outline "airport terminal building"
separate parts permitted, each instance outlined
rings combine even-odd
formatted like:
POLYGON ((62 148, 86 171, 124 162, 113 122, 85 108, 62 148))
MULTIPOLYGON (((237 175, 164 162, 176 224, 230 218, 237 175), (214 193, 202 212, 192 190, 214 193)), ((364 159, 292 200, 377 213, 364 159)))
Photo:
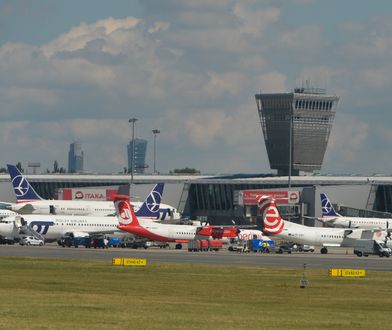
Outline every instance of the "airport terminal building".
MULTIPOLYGON (((175 206, 186 217, 193 219, 207 220, 212 224, 232 224, 232 220, 240 224, 254 222, 258 214, 257 206, 254 202, 247 203, 242 196, 249 190, 275 191, 281 193, 298 192, 298 198, 280 205, 280 209, 284 217, 296 222, 304 223, 308 225, 320 225, 309 222, 302 216, 321 216, 320 192, 324 192, 343 214, 363 216, 392 216, 392 177, 372 177, 350 176, 346 177, 328 176, 296 176, 291 179, 291 190, 287 189, 288 177, 268 176, 249 177, 243 176, 218 177, 214 176, 175 176, 149 175, 142 176, 136 175, 130 193, 133 199, 143 199, 150 191, 155 183, 164 181, 165 187, 162 202, 175 206)), ((36 175, 25 175, 35 189, 43 198, 50 199, 54 198, 59 189, 77 187, 117 187, 121 185, 129 185, 131 181, 130 175, 98 175, 54 174, 36 175)), ((0 174, 0 200, 6 202, 15 202, 15 197, 8 174, 0 174)))
MULTIPOLYGON (((206 221, 212 224, 252 223, 257 221, 258 213, 255 196, 265 192, 287 197, 280 200, 279 208, 284 218, 311 226, 321 225, 306 217, 317 217, 321 215, 320 193, 326 193, 331 201, 343 215, 362 216, 392 217, 392 176, 317 176, 312 173, 321 169, 339 98, 335 95, 328 95, 325 90, 308 87, 295 88, 291 93, 255 94, 257 107, 271 168, 277 170, 278 174, 254 175, 203 176, 151 175, 138 174, 133 177, 133 185, 129 174, 113 175, 61 174, 26 175, 35 189, 44 199, 52 199, 59 195, 60 190, 66 188, 108 188, 115 189, 126 184, 132 200, 143 200, 157 182, 165 182, 162 202, 176 207, 184 217, 206 221), (303 171, 313 175, 301 176, 303 171)), ((0 174, 0 201, 15 202, 15 197, 8 174, 0 174)))

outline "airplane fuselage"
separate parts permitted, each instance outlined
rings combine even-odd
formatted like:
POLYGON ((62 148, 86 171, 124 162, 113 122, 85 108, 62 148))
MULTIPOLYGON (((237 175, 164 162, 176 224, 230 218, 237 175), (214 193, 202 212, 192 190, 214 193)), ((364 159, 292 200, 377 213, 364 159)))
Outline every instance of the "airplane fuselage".
MULTIPOLYGON (((85 236, 89 234, 107 234, 116 232, 120 232, 116 225, 118 224, 117 217, 113 216, 103 217, 95 217, 91 216, 87 217, 83 216, 75 216, 69 215, 65 216, 57 215, 24 215, 20 217, 26 221, 29 226, 44 237, 46 241, 53 241, 59 239, 67 233, 72 233, 76 236, 85 236)), ((16 237, 19 235, 19 231, 13 224, 16 217, 9 217, 0 221, 0 235, 6 237, 16 237)))
POLYGON ((330 227, 349 228, 374 229, 387 229, 392 228, 392 219, 382 218, 368 218, 358 217, 333 216, 329 217, 323 217, 319 219, 330 227))
MULTIPOLYGON (((82 215, 105 216, 114 215, 115 209, 112 201, 85 201, 63 200, 39 200, 33 201, 19 202, 15 204, 11 204, 11 210, 12 210, 21 214, 45 214, 68 215, 82 215)), ((175 208, 169 205, 160 203, 159 212, 159 219, 164 220, 170 218, 175 219, 180 219, 180 215, 175 208)), ((136 212, 137 212, 143 203, 141 202, 133 202, 136 212)))
POLYGON ((347 231, 347 229, 331 228, 309 227, 301 225, 286 221, 284 221, 284 227, 281 233, 275 236, 297 243, 324 246, 342 246, 347 247, 354 246, 355 242, 355 239, 358 239, 362 237, 362 229, 347 231))
POLYGON ((174 225, 162 224, 151 221, 138 219, 140 225, 136 226, 119 226, 120 229, 129 232, 138 236, 146 238, 152 240, 170 242, 180 241, 185 240, 192 240, 197 238, 198 227, 186 225, 174 225))

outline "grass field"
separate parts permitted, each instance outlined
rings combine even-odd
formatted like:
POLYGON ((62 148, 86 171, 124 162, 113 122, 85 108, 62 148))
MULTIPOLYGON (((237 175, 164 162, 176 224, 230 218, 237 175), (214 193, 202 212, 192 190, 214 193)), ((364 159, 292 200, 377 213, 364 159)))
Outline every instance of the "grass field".
POLYGON ((104 328, 109 329, 377 329, 388 328, 391 322, 392 276, 387 272, 368 272, 367 278, 329 278, 326 270, 307 269, 309 284, 304 290, 299 287, 303 269, 281 269, 249 267, 169 264, 151 264, 144 268, 112 266, 110 262, 16 258, 0 258, 1 277, 0 282, 0 329, 7 329, 88 329, 104 328))

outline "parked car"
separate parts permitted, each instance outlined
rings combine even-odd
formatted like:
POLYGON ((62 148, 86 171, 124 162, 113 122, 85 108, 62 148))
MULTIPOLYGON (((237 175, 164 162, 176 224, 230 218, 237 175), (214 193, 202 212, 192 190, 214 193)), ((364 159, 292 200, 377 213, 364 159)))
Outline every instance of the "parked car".
POLYGON ((299 245, 298 247, 298 251, 301 252, 313 252, 315 251, 315 247, 311 245, 299 245))
POLYGON ((277 252, 275 253, 281 254, 286 253, 291 254, 292 252, 292 247, 290 245, 285 244, 278 246, 275 251, 277 252))
POLYGON ((42 246, 44 245, 44 241, 33 236, 23 236, 21 240, 19 242, 20 245, 26 245, 28 246, 33 245, 42 246))

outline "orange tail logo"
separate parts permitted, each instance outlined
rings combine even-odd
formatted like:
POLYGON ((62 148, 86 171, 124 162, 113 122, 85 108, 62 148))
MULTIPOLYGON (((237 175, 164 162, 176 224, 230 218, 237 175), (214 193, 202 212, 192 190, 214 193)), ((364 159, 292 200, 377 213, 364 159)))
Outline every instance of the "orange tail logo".
POLYGON ((281 233, 284 227, 284 222, 280 215, 273 198, 268 196, 261 196, 258 202, 260 209, 263 221, 263 232, 267 234, 274 235, 281 233))

